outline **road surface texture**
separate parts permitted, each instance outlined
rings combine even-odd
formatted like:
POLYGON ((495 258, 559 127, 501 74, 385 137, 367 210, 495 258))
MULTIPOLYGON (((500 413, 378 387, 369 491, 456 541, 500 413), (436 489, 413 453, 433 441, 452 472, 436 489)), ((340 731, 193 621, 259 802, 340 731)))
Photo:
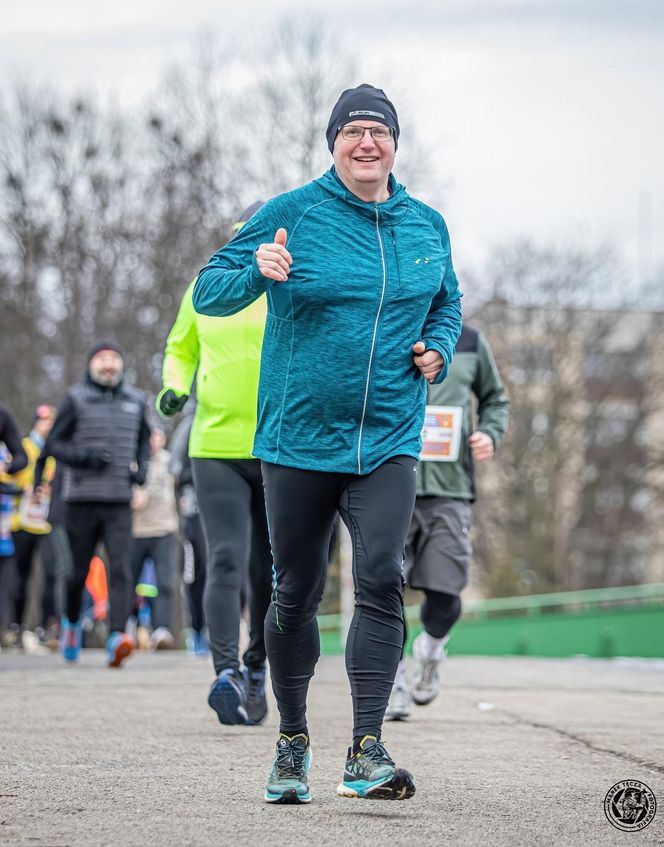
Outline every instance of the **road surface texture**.
POLYGON ((66 667, 59 656, 0 653, 0 844, 21 847, 153 847, 248 845, 519 845, 574 845, 664 845, 664 661, 451 657, 444 668, 444 691, 434 704, 416 709, 411 722, 385 725, 384 738, 396 762, 412 770, 418 787, 414 799, 398 802, 353 800, 336 797, 351 729, 350 695, 341 657, 322 658, 310 692, 309 720, 314 756, 311 777, 313 800, 309 806, 269 806, 261 800, 276 735, 274 702, 265 727, 221 727, 205 700, 212 674, 207 660, 191 659, 180 652, 136 655, 119 671, 104 668, 102 651, 87 651, 78 667, 66 667), (641 832, 622 832, 609 825, 603 810, 604 797, 612 785, 628 778, 642 781, 650 787, 661 805, 653 822, 641 832))

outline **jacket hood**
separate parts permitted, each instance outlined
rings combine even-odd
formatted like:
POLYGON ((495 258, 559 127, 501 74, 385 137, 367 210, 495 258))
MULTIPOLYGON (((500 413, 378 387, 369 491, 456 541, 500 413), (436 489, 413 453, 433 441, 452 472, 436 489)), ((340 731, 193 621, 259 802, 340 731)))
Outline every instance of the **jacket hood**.
POLYGON ((408 195, 404 186, 397 182, 394 176, 390 173, 388 180, 388 185, 390 192, 390 197, 381 203, 365 202, 352 193, 344 184, 338 175, 334 165, 319 178, 314 181, 328 193, 355 207, 359 212, 374 220, 378 208, 382 224, 396 224, 408 211, 408 195))

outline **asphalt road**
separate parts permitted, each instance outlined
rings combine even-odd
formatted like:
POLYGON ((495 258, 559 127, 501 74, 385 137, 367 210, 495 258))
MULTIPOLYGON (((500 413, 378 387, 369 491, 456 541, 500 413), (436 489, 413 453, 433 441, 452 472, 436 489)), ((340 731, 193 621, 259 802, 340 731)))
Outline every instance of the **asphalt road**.
POLYGON ((664 845, 664 662, 651 660, 555 660, 520 658, 452 658, 445 665, 443 693, 433 705, 417 709, 410 723, 387 724, 383 736, 394 759, 414 773, 418 791, 412 800, 397 802, 350 800, 336 797, 351 727, 349 690, 341 658, 323 657, 311 688, 309 718, 314 755, 311 777, 313 800, 309 806, 287 807, 265 805, 262 796, 277 729, 273 706, 266 726, 255 728, 222 727, 205 702, 212 675, 208 662, 176 654, 138 654, 121 670, 105 669, 101 652, 87 650, 79 667, 65 667, 58 655, 26 656, 5 651, 0 657, 0 844, 21 847, 111 847, 239 845, 566 845, 664 845), (613 784, 626 779, 639 779, 652 789, 661 806, 653 822, 641 832, 623 833, 609 825, 603 810, 604 797, 613 784))

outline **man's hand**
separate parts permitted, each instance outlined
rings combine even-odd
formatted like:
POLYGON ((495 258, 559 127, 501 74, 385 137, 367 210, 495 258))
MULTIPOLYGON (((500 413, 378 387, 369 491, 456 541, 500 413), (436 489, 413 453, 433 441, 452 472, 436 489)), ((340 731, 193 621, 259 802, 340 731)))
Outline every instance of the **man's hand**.
POLYGON ((163 394, 159 400, 159 411, 165 416, 172 416, 181 411, 188 399, 188 394, 177 395, 173 390, 169 389, 163 393, 163 394))
POLYGON ((474 460, 480 462, 485 461, 492 458, 494 454, 494 446, 493 441, 490 436, 478 430, 473 433, 468 439, 471 449, 472 455, 474 460))
POLYGON ((444 365, 443 357, 439 351, 435 350, 426 350, 424 342, 418 341, 413 346, 413 361, 430 384, 434 382, 444 365))
POLYGON ((100 450, 93 448, 84 448, 84 466, 94 470, 101 470, 112 462, 112 454, 107 450, 100 450))
POLYGON ((284 228, 280 228, 276 231, 274 242, 260 244, 256 252, 256 260, 261 274, 266 278, 282 282, 287 281, 292 261, 292 257, 286 248, 287 232, 284 228))
POLYGON ((132 510, 137 511, 143 511, 147 507, 149 498, 147 491, 141 488, 134 488, 131 503, 132 510))

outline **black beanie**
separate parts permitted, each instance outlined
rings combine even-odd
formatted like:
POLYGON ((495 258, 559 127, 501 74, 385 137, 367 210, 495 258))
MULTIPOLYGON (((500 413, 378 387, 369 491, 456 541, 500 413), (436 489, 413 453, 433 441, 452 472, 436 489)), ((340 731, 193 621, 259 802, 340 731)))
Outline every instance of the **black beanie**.
POLYGON ((368 84, 361 84, 355 88, 346 90, 341 94, 332 111, 326 132, 328 147, 332 153, 337 133, 341 127, 356 120, 373 120, 392 128, 396 150, 400 129, 395 108, 383 91, 368 84))
POLYGON ((110 350, 119 354, 124 359, 124 354, 122 349, 118 343, 112 340, 103 340, 94 344, 89 350, 87 356, 87 362, 89 363, 96 354, 103 350, 110 350))
POLYGON ((265 203, 261 200, 260 200, 253 203, 242 212, 236 222, 232 225, 231 230, 233 234, 239 231, 249 220, 265 203))

